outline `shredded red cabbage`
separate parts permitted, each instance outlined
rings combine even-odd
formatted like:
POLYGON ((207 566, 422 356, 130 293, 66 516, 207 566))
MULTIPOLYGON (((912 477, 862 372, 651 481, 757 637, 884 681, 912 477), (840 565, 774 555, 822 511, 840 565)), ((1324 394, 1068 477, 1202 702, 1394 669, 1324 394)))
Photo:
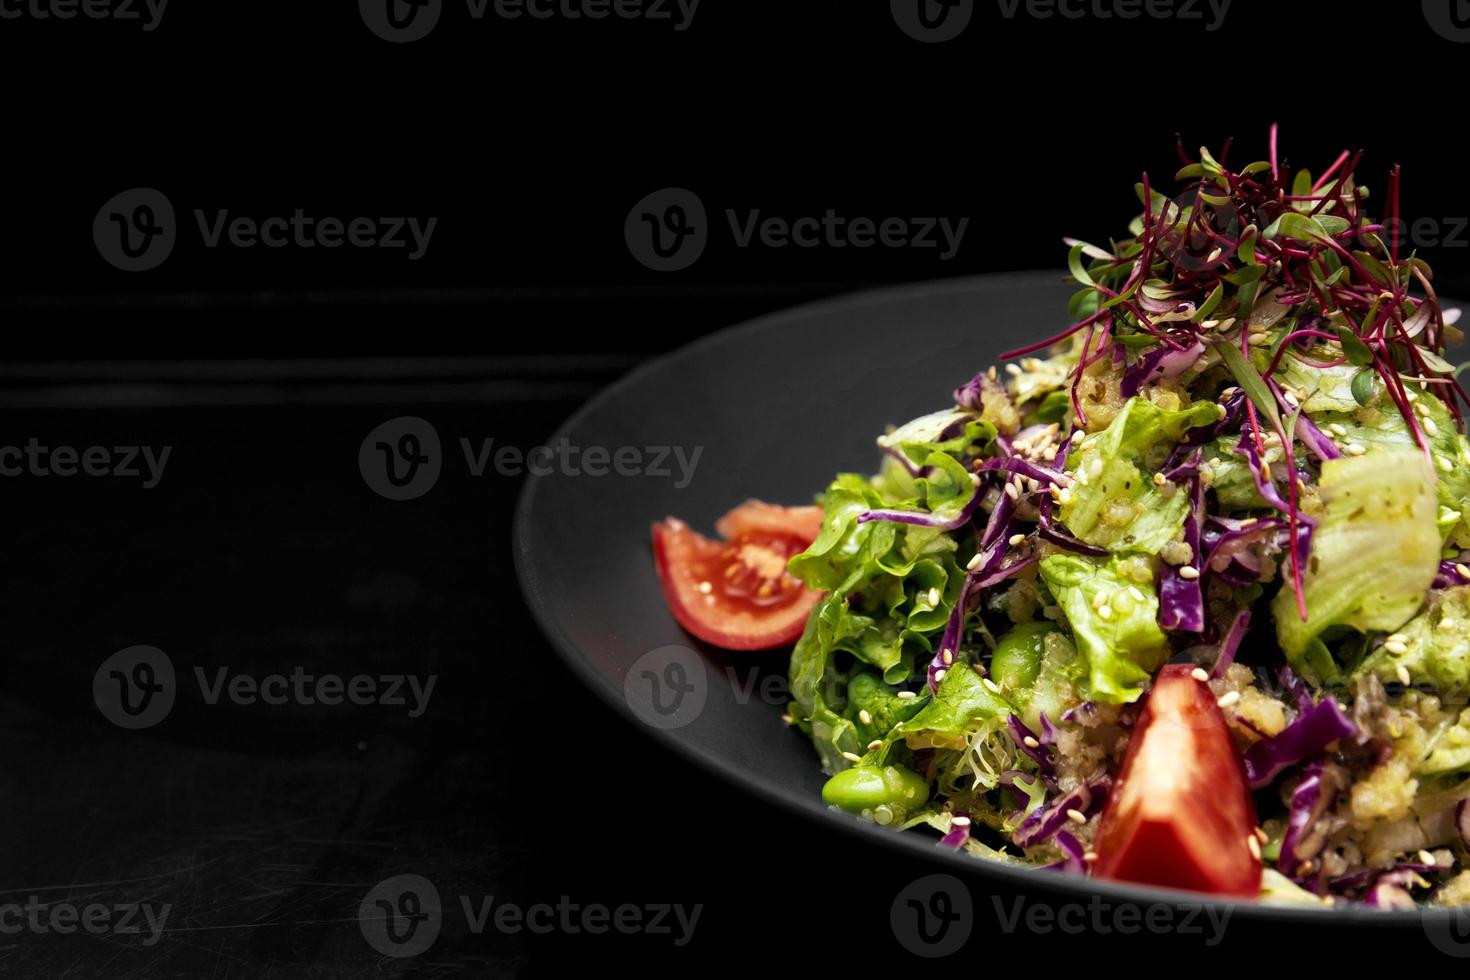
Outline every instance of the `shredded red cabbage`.
POLYGON ((1358 728, 1333 697, 1327 695, 1317 704, 1302 711, 1294 722, 1277 735, 1257 742, 1246 751, 1244 762, 1248 781, 1254 790, 1268 785, 1289 768, 1321 753, 1332 742, 1357 735, 1358 728))

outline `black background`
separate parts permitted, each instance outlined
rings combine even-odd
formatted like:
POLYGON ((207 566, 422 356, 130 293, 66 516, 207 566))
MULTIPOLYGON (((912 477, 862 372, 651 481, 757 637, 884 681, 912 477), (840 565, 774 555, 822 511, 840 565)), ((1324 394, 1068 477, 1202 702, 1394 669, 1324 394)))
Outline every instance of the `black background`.
MULTIPOLYGON (((479 971, 552 976, 575 960, 662 976, 693 969, 854 971, 902 954, 887 927, 888 901, 915 873, 713 782, 582 693, 527 620, 510 566, 509 522, 519 482, 508 478, 448 481, 421 501, 394 504, 369 492, 353 465, 362 436, 385 418, 412 413, 510 445, 535 446, 590 394, 648 357, 761 312, 869 285, 1063 265, 1063 234, 1101 241, 1125 228, 1140 172, 1165 186, 1179 164, 1174 147, 1236 139, 1232 162, 1264 157, 1268 124, 1280 121, 1284 158, 1319 171, 1343 149, 1366 148, 1362 179, 1378 191, 1391 164, 1404 165, 1404 214, 1433 217, 1448 244, 1425 249, 1446 295, 1470 295, 1460 114, 1466 48, 1433 32, 1417 2, 1234 2, 1218 32, 1199 21, 1008 18, 989 0, 959 39, 931 46, 904 36, 884 2, 703 2, 687 31, 668 22, 472 19, 452 0, 429 38, 394 46, 368 32, 354 3, 172 2, 156 30, 121 21, 0 19, 7 190, 0 226, 1 444, 173 446, 171 466, 153 491, 121 479, 12 478, 0 482, 7 510, 3 730, 12 750, 0 777, 0 900, 173 902, 165 941, 29 934, 0 937, 0 966, 21 975, 363 975, 479 971), (387 709, 182 707, 149 732, 120 732, 91 705, 91 676, 108 653, 141 642, 167 650, 178 668, 438 673, 441 687, 420 720, 387 709), (380 961, 356 929, 356 903, 377 880, 406 871, 432 877, 444 893, 539 901, 704 903, 695 941, 680 949, 661 936, 476 936, 450 925, 432 951, 412 961, 380 961), (411 263, 401 250, 204 248, 193 209, 253 216, 438 217, 428 254, 411 263), (947 262, 932 249, 736 248, 724 210, 795 218, 831 210, 847 217, 969 217, 962 248, 947 262), (624 218, 643 195, 673 185, 695 191, 711 213, 711 245, 689 270, 658 274, 639 265, 623 240, 624 218), (91 222, 112 195, 144 185, 166 193, 179 215, 179 244, 159 269, 125 274, 99 256, 91 222)), ((1043 969, 1054 954, 1083 969, 1099 954, 1199 952, 1188 936, 1000 935, 988 896, 979 895, 967 969, 1043 969)), ((1225 948, 1343 949, 1344 941, 1237 923, 1225 948)))

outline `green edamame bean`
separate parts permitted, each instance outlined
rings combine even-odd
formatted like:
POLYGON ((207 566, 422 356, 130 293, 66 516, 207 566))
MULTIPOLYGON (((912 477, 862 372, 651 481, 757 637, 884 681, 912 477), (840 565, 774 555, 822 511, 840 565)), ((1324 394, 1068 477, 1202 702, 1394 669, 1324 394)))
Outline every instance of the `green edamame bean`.
POLYGON ((1045 648, 1045 639, 1048 634, 1057 631, 1057 626, 1049 620, 1017 625, 999 641, 992 657, 990 672, 996 683, 1008 691, 1030 689, 1036 682, 1045 648))
POLYGON ((823 787, 822 796, 824 802, 856 814, 884 805, 912 810, 924 804, 929 799, 930 785, 918 774, 904 767, 890 765, 881 767, 873 766, 857 766, 840 772, 831 777, 823 787))

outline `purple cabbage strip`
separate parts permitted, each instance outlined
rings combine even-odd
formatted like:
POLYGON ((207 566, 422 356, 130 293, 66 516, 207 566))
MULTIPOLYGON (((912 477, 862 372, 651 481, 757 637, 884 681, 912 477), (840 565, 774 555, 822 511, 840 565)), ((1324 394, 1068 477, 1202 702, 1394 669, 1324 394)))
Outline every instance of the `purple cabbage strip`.
POLYGON ((1459 575, 1457 566, 1465 563, 1463 554, 1454 559, 1441 561, 1438 574, 1432 584, 1433 588, 1440 589, 1469 584, 1465 578, 1459 575))
MULTIPOLYGON (((977 537, 977 553, 979 560, 966 572, 966 576, 935 655, 928 668, 927 677, 931 693, 937 693, 939 672, 949 669, 951 663, 944 662, 944 652, 949 651, 953 657, 958 655, 964 624, 969 614, 970 602, 979 591, 998 582, 1036 559, 1003 567, 1003 561, 1009 550, 1008 542, 1013 528, 1015 504, 1008 494, 1000 493, 983 531, 977 537)), ((977 488, 976 499, 984 495, 984 486, 977 488)))
POLYGON ((992 379, 987 368, 953 392, 954 401, 958 407, 977 413, 983 412, 983 396, 987 393, 1004 393, 1005 389, 998 379, 992 379))
POLYGON ((1039 514, 1038 533, 1040 537, 1064 549, 1076 553, 1096 557, 1105 557, 1108 553, 1103 549, 1089 545, 1060 530, 1052 518, 1052 502, 1049 495, 1041 495, 1039 499, 1039 514))
POLYGON ((1029 477, 1043 483, 1056 485, 1060 487, 1073 486, 1074 480, 1065 474, 1016 457, 987 459, 977 471, 983 473, 1002 471, 1029 477))
POLYGON ((1160 625, 1167 630, 1202 634, 1206 627, 1206 619, 1200 572, 1202 560, 1201 537, 1204 509, 1204 498, 1202 482, 1197 475, 1190 479, 1191 506, 1184 528, 1184 541, 1192 550, 1189 564, 1176 567, 1165 563, 1160 582, 1160 625), (1194 578, 1185 578, 1180 572, 1186 567, 1194 570, 1194 578))
POLYGON ((1301 712, 1297 720, 1277 735, 1257 742, 1246 751, 1244 761, 1247 777, 1252 789, 1259 789, 1268 785, 1288 768, 1322 753, 1331 742, 1358 735, 1358 729, 1334 698, 1326 695, 1321 702, 1301 712))
POLYGON ((1050 721, 1045 711, 1040 711, 1040 718, 1041 732, 1038 739, 1042 745, 1057 745, 1057 730, 1050 721))
POLYGON ((1102 808, 1108 796, 1111 782, 1105 779, 1095 784, 1084 784, 1037 810, 1024 819, 1012 835, 1013 844, 1024 849, 1043 843, 1062 831, 1070 820, 1069 811, 1076 810, 1089 817, 1102 808))
POLYGON ((1335 800, 1335 786, 1323 786, 1324 766, 1320 761, 1306 767, 1304 777, 1293 790, 1288 806, 1288 822, 1276 866, 1291 878, 1299 877, 1296 872, 1303 863, 1316 857, 1326 842, 1326 834, 1314 834, 1313 830, 1335 800))
POLYGON ((1040 739, 1016 715, 1010 714, 1008 720, 1010 731, 1017 748, 1031 758, 1045 775, 1054 775, 1055 767, 1048 750, 1041 746, 1040 739), (1025 741, 1029 738, 1036 742, 1038 747, 1032 748, 1025 741))
POLYGON ((1056 834, 1055 843, 1064 855, 1064 859, 1060 862, 1047 866, 1047 870, 1055 870, 1078 874, 1086 874, 1085 850, 1077 839, 1071 834, 1065 831, 1061 831, 1056 834))
POLYGON ((938 846, 961 849, 969 839, 971 827, 969 814, 962 811, 956 811, 952 817, 951 830, 938 842, 938 846))
MULTIPOLYGON (((1201 537, 1206 554, 1204 573, 1218 577, 1226 584, 1236 587, 1245 587, 1261 581, 1263 573, 1256 548, 1261 545, 1268 554, 1278 554, 1285 548, 1289 534, 1287 521, 1276 518, 1261 519, 1249 524, 1236 520, 1211 516, 1201 537)), ((1310 529, 1303 527, 1298 536, 1309 541, 1310 529)))
POLYGON ((977 485, 972 496, 960 513, 953 518, 947 520, 939 518, 932 514, 918 511, 880 510, 868 511, 858 516, 858 524, 880 521, 932 528, 947 531, 952 531, 963 527, 971 521, 984 496, 983 487, 977 485))
POLYGON ((1130 398, 1138 394, 1143 385, 1177 377, 1185 372, 1197 362, 1204 349, 1203 344, 1197 341, 1192 346, 1179 350, 1164 345, 1153 349, 1143 355, 1132 365, 1125 368, 1121 383, 1121 394, 1123 398, 1130 398))
POLYGON ((1292 697, 1293 701, 1299 712, 1305 712, 1313 706, 1314 701, 1310 688, 1305 681, 1288 666, 1282 665, 1278 670, 1278 678, 1282 686, 1292 697))
MULTIPOLYGON (((1307 416, 1305 412, 1299 412, 1294 431, 1294 437, 1321 460, 1337 459, 1342 455, 1332 442, 1307 416)), ((1287 401, 1281 388, 1273 379, 1267 379, 1267 384, 1274 396, 1279 407, 1286 416, 1295 411, 1294 407, 1287 401)))
POLYGON ((1236 615, 1220 644, 1218 656, 1210 676, 1214 678, 1220 678, 1234 661, 1240 645, 1250 626, 1251 616, 1248 608, 1242 608, 1236 615))

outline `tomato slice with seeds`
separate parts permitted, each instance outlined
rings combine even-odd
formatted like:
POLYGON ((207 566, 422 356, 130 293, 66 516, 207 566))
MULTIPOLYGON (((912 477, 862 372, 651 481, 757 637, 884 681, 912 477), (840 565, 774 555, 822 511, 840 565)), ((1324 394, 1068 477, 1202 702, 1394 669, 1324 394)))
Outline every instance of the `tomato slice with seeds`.
POLYGON ((669 608, 680 625, 698 638, 724 649, 746 651, 771 649, 792 644, 800 637, 810 612, 823 594, 808 588, 785 572, 789 558, 805 550, 820 532, 824 511, 819 507, 788 508, 750 500, 723 516, 715 526, 723 541, 706 538, 672 517, 652 527, 655 565, 669 608))
POLYGON ((1094 845, 1098 858, 1092 869, 1096 876, 1152 885, 1249 898, 1259 897, 1262 870, 1258 849, 1250 846, 1256 827, 1256 815, 1243 769, 1225 720, 1208 685, 1194 678, 1190 665, 1169 665, 1159 674, 1135 728, 1119 776, 1102 815, 1094 845))

